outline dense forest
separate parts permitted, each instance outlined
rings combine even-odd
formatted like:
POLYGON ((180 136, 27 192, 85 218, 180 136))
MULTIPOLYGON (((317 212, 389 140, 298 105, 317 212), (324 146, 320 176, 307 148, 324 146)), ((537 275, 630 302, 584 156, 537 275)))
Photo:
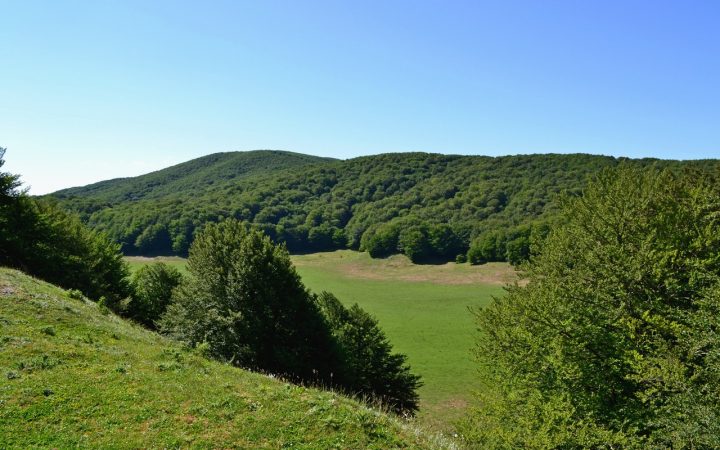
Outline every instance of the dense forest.
POLYGON ((105 181, 87 186, 62 190, 51 195, 65 207, 77 213, 93 229, 104 232, 121 245, 125 254, 169 254, 186 255, 195 234, 207 224, 231 218, 250 223, 277 242, 284 242, 292 252, 306 252, 349 248, 367 251, 375 257, 404 253, 416 262, 457 259, 474 263, 505 260, 516 263, 527 258, 532 244, 546 235, 558 219, 560 193, 575 195, 580 192, 589 176, 604 168, 621 165, 669 167, 676 170, 691 166, 698 167, 719 166, 717 161, 680 162, 649 159, 636 160, 580 154, 562 155, 556 154, 496 157, 447 155, 418 153, 381 154, 341 161, 281 151, 252 151, 213 154, 139 177, 105 181))

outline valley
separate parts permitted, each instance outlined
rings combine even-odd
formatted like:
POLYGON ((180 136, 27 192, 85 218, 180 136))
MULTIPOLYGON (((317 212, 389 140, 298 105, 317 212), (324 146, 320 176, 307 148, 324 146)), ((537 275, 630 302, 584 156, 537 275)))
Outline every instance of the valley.
MULTIPOLYGON (((476 366, 471 352, 474 342, 475 328, 468 306, 485 306, 493 297, 503 294, 502 286, 517 279, 514 269, 506 263, 490 263, 479 266, 450 263, 435 265, 414 264, 401 254, 383 259, 371 259, 368 254, 347 250, 291 256, 292 260, 307 287, 315 292, 328 291, 334 294, 346 305, 357 303, 364 309, 375 316, 393 344, 395 351, 407 354, 411 369, 423 377, 424 386, 420 388, 421 405, 418 417, 422 423, 436 430, 447 431, 451 429, 453 421, 461 417, 476 385, 476 366)), ((154 261, 162 261, 184 272, 186 260, 176 257, 126 257, 133 270, 154 261)))

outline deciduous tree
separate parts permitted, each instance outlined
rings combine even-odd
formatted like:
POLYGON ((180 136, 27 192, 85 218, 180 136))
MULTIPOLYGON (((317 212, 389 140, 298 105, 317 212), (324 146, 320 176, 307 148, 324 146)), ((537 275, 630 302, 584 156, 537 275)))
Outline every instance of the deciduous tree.
POLYGON ((526 268, 528 284, 510 287, 507 294, 476 314, 480 334, 477 348, 482 386, 475 412, 462 431, 473 444, 487 448, 650 448, 720 448, 720 365, 719 320, 720 230, 720 191, 717 179, 698 172, 680 175, 668 171, 625 169, 603 172, 578 198, 568 199, 564 213, 567 224, 551 234, 537 257, 526 268))

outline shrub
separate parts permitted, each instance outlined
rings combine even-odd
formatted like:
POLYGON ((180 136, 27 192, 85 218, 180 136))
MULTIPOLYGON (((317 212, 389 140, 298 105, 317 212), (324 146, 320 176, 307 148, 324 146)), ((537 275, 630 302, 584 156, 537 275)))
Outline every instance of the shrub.
POLYGON ((417 389, 421 386, 420 377, 411 373, 405 355, 392 353, 392 347, 375 319, 355 304, 347 309, 331 294, 324 292, 318 298, 318 302, 340 348, 343 366, 341 383, 344 390, 360 397, 368 397, 388 407, 397 413, 413 414, 418 408, 418 399, 417 389))
POLYGON ((172 292, 181 282, 182 276, 178 270, 161 262, 153 264, 145 265, 132 275, 131 282, 132 295, 126 310, 128 316, 149 327, 154 329, 156 323, 165 312, 172 299, 172 292))

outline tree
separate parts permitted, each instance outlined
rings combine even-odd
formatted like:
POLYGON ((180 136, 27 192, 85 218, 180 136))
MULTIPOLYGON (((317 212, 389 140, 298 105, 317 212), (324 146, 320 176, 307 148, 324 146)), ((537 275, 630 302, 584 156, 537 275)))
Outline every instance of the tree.
POLYGON ((389 256, 393 254, 397 251, 398 243, 398 236, 399 230, 393 226, 379 226, 368 230, 363 235, 361 240, 360 249, 367 251, 373 258, 389 256))
MULTIPOLYGON (((34 217, 27 217, 25 213, 26 209, 23 205, 24 201, 18 189, 21 185, 18 175, 11 174, 6 172, 0 172, 0 264, 17 265, 13 263, 17 260, 17 254, 21 252, 23 245, 23 240, 19 238, 19 234, 23 233, 28 227, 22 226, 27 222, 33 223, 34 217)), ((5 163, 4 156, 7 149, 0 147, 0 170, 5 163)))
POLYGON ((410 227, 400 231, 398 238, 397 248, 404 254, 414 263, 420 262, 427 258, 430 251, 426 230, 422 227, 410 227))
POLYGON ((507 237, 504 231, 490 231, 482 234, 473 240, 467 253, 467 260, 472 264, 482 264, 487 262, 503 260, 506 252, 505 249, 507 237))
MULTIPOLYGON (((31 198, 18 189, 20 185, 18 176, 0 172, 0 264, 18 268, 30 274, 68 289, 78 289, 85 295, 98 301, 103 296, 112 306, 129 294, 127 280, 128 270, 117 245, 111 242, 103 233, 92 231, 82 224, 77 217, 62 210, 53 202, 31 198)), ((0 168, 4 163, 5 149, 0 149, 0 168)))
POLYGON ((468 248, 463 244, 462 240, 451 227, 445 224, 436 225, 429 228, 429 244, 432 251, 437 258, 448 259, 454 258, 461 252, 462 252, 468 248))
POLYGON ((23 254, 19 255, 18 264, 28 272, 45 280, 68 289, 78 289, 89 298, 97 300, 104 296, 109 306, 114 307, 130 293, 128 281, 129 270, 118 245, 114 243, 103 233, 91 230, 81 223, 77 217, 46 201, 26 199, 28 215, 35 215, 36 219, 32 224, 32 236, 22 235, 27 245, 23 254))
POLYGON ((188 263, 189 275, 176 291, 174 298, 161 322, 161 330, 194 345, 207 342, 211 355, 239 366, 281 375, 295 381, 330 384, 332 371, 339 366, 338 353, 326 323, 311 295, 301 282, 284 247, 275 245, 261 232, 250 230, 238 220, 230 219, 217 224, 209 224, 196 237, 190 249, 188 263))
POLYGON ((156 323, 165 312, 172 299, 172 292, 181 283, 182 277, 178 269, 161 262, 145 265, 132 275, 131 282, 131 297, 126 309, 126 315, 150 328, 156 328, 156 323))
POLYGON ((537 255, 525 268, 528 284, 513 286, 490 306, 475 312, 480 333, 477 348, 482 386, 476 410, 463 426, 463 434, 475 445, 488 448, 608 448, 719 448, 720 440, 720 344, 720 314, 720 182, 701 171, 682 175, 655 169, 641 170, 625 167, 615 171, 604 171, 585 189, 581 197, 567 199, 564 214, 566 225, 552 232, 537 255))
POLYGON ((529 259, 530 255, 531 239, 530 241, 531 229, 528 225, 516 228, 509 236, 505 244, 505 259, 510 263, 516 266, 529 259))
POLYGON ((419 398, 416 390, 421 386, 420 377, 411 373, 405 355, 392 353, 392 346, 374 318, 355 304, 348 308, 344 307, 336 297, 324 291, 318 298, 318 302, 340 347, 344 366, 342 384, 343 390, 361 397, 367 396, 398 413, 413 414, 417 411, 419 398))
POLYGON ((197 236, 191 247, 188 262, 189 274, 174 291, 173 301, 160 321, 161 330, 193 345, 207 344, 210 355, 238 366, 277 374, 294 381, 330 386, 349 394, 380 401, 394 410, 411 414, 417 410, 419 378, 409 372, 405 356, 391 353, 392 348, 374 319, 357 306, 347 309, 333 296, 325 293, 317 298, 304 287, 283 246, 274 245, 268 237, 236 220, 232 219, 215 224, 208 224, 197 236))
POLYGON ((166 227, 159 224, 152 224, 143 230, 134 242, 134 246, 143 254, 169 254, 172 250, 172 243, 166 227))
MULTIPOLYGON (((0 172, 0 207, 6 204, 10 200, 8 199, 16 197, 19 193, 17 189, 21 186, 20 176, 4 172, 0 172)), ((5 163, 4 156, 6 152, 7 148, 0 147, 0 170, 5 163)))

